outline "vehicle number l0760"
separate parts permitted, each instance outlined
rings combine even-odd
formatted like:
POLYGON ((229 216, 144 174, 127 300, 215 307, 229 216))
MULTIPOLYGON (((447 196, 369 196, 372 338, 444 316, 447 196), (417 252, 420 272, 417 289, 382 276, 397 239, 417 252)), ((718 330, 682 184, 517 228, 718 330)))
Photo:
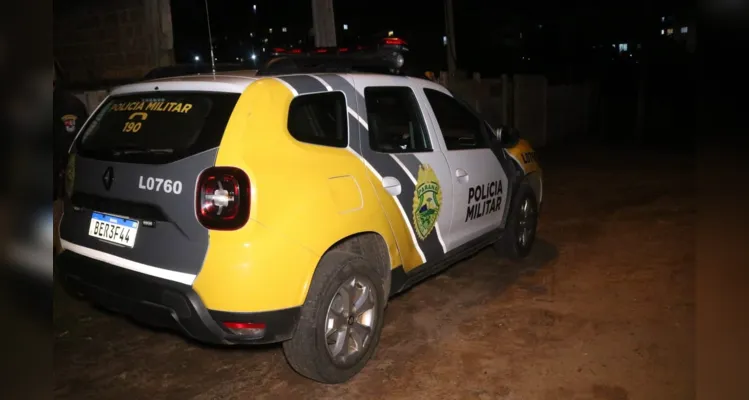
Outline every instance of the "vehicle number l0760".
POLYGON ((175 194, 179 195, 182 191, 183 186, 181 181, 159 178, 149 177, 145 178, 142 176, 140 176, 138 185, 139 189, 144 190, 162 192, 175 194))

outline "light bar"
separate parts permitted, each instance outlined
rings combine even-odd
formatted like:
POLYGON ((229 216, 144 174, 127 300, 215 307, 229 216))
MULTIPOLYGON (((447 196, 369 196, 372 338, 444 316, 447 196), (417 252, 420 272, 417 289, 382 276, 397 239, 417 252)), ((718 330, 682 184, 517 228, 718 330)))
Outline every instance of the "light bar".
POLYGON ((395 37, 388 37, 384 39, 383 40, 384 44, 387 45, 399 45, 404 46, 408 44, 402 39, 395 37))
POLYGON ((405 63, 404 53, 408 51, 406 40, 395 37, 387 37, 380 40, 372 46, 358 45, 354 48, 346 47, 321 47, 309 49, 293 48, 271 48, 271 59, 258 69, 257 76, 302 73, 316 73, 329 72, 338 73, 361 72, 396 74, 403 75, 402 69, 405 63))
POLYGON ((279 54, 260 67, 256 74, 258 76, 277 75, 299 73, 340 73, 361 72, 395 74, 401 74, 401 69, 405 62, 404 56, 399 52, 390 50, 383 50, 371 53, 363 52, 342 52, 337 48, 335 52, 320 51, 313 53, 289 54, 279 54))
POLYGON ((380 40, 376 45, 372 46, 358 45, 352 49, 348 47, 319 47, 306 50, 299 48, 286 48, 276 47, 271 49, 271 56, 277 56, 291 54, 335 54, 359 52, 378 52, 384 49, 391 49, 400 52, 407 52, 408 50, 406 41, 400 38, 394 37, 387 37, 380 40))

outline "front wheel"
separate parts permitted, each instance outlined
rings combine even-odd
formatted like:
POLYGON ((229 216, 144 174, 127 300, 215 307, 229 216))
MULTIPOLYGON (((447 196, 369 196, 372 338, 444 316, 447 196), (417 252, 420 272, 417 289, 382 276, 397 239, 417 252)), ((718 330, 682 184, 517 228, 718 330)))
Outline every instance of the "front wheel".
POLYGON ((538 217, 538 209, 535 194, 529 185, 525 184, 521 184, 515 197, 505 229, 502 237, 495 246, 499 253, 514 259, 521 259, 526 257, 529 253, 535 240, 538 217))
POLYGON ((383 317, 385 302, 382 278, 363 258, 353 253, 334 251, 325 255, 318 266, 312 281, 307 298, 301 310, 301 317, 293 337, 283 344, 284 353, 291 367, 305 377, 324 383, 341 383, 347 381, 361 370, 372 356, 378 343, 383 324, 383 317))

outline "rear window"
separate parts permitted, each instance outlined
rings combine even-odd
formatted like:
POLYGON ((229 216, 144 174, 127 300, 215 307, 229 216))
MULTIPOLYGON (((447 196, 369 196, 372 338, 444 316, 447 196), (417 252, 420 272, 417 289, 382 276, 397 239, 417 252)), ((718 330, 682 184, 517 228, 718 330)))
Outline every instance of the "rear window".
POLYGON ((77 143, 77 150, 81 155, 122 161, 128 158, 137 158, 143 162, 165 162, 195 154, 219 145, 229 118, 240 94, 228 93, 186 92, 150 92, 111 97, 91 119, 77 143))
POLYGON ((329 92, 297 96, 290 104, 287 127, 291 135, 299 141, 314 144, 335 147, 347 147, 348 141, 346 103, 345 97, 342 92, 329 92))

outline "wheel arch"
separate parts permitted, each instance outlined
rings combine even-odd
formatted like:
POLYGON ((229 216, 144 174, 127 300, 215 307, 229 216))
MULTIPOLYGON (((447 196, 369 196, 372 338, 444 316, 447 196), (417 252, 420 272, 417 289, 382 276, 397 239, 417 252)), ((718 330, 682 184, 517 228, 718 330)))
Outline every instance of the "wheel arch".
POLYGON ((529 185, 533 191, 536 198, 536 202, 540 205, 542 203, 543 191, 543 185, 542 174, 540 170, 534 170, 530 172, 525 172, 524 168, 520 164, 516 158, 510 157, 517 176, 515 187, 516 191, 520 185, 525 184, 529 185))
POLYGON ((387 299, 389 295, 391 287, 391 259, 386 240, 381 234, 371 231, 353 234, 341 239, 332 245, 324 254, 334 251, 343 251, 353 253, 361 256, 366 260, 370 261, 369 265, 376 269, 376 272, 383 278, 385 297, 387 299))
POLYGON ((535 195, 537 204, 540 206, 542 204, 543 188, 543 183, 540 171, 535 171, 525 175, 525 176, 521 181, 526 181, 533 191, 535 195))

